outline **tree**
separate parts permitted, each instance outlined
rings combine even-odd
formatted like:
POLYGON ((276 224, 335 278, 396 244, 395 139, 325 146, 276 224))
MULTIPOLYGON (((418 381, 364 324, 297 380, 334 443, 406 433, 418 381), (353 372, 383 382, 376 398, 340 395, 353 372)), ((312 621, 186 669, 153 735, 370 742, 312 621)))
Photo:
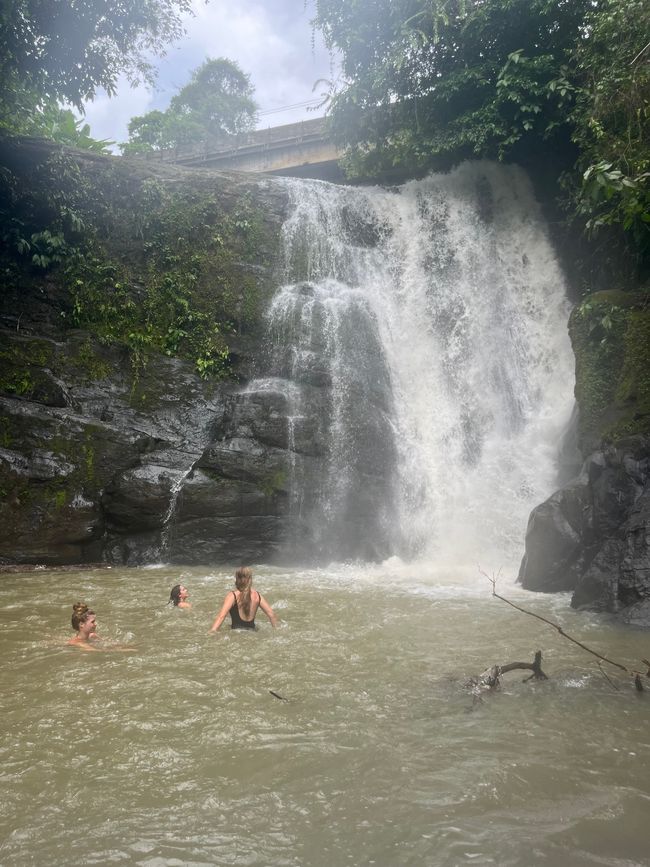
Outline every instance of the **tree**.
POLYGON ((129 142, 120 146, 124 154, 143 154, 162 150, 169 145, 167 129, 167 116, 165 112, 155 110, 143 115, 134 117, 128 122, 129 142))
POLYGON ((341 53, 345 84, 331 94, 332 131, 338 142, 348 147, 349 171, 372 176, 401 165, 413 169, 447 165, 472 156, 509 157, 558 145, 565 155, 565 171, 577 160, 585 185, 572 181, 573 207, 591 227, 614 222, 635 236, 633 242, 641 258, 648 254, 650 219, 647 188, 648 161, 649 57, 650 6, 643 0, 316 0, 316 26, 321 29, 331 50, 341 53))
POLYGON ((170 148, 176 148, 185 144, 204 140, 207 135, 204 125, 193 115, 184 116, 167 108, 166 111, 154 110, 143 115, 132 118, 128 125, 129 141, 119 145, 124 155, 134 154, 139 155, 157 152, 170 148))
POLYGON ((133 82, 152 79, 151 53, 163 53, 165 45, 182 35, 181 15, 191 9, 191 0, 143 0, 137 3, 130 0, 57 0, 51 3, 40 0, 14 0, 0 4, 0 121, 25 104, 25 94, 37 95, 37 103, 67 102, 81 109, 84 101, 92 99, 99 87, 111 94, 115 93, 118 76, 124 74, 133 82))
POLYGON ((124 154, 142 154, 245 131, 254 127, 257 107, 252 98, 253 90, 250 79, 235 62, 224 58, 207 60, 192 73, 191 81, 173 98, 167 111, 154 110, 142 116, 135 117, 128 123, 129 142, 120 146, 124 154))
POLYGON ((578 209, 587 219, 587 228, 593 231, 604 225, 620 224, 631 236, 642 257, 650 257, 650 87, 650 7, 645 0, 627 0, 624 4, 616 0, 602 0, 586 19, 589 37, 578 44, 574 53, 575 102, 570 118, 573 128, 573 138, 580 148, 579 166, 581 183, 575 182, 578 209))
POLYGON ((253 99, 253 88, 248 75, 244 73, 236 62, 223 58, 208 59, 192 73, 192 78, 171 101, 170 113, 198 122, 209 136, 233 135, 253 128, 255 124, 257 107, 253 99))
POLYGON ((590 0, 433 0, 317 0, 317 21, 331 49, 342 51, 346 84, 334 95, 332 117, 335 135, 351 147, 352 158, 365 167, 380 171, 402 162, 424 167, 440 156, 456 160, 475 155, 497 156, 524 137, 543 136, 558 113, 561 101, 559 92, 550 98, 547 88, 572 48, 590 0))

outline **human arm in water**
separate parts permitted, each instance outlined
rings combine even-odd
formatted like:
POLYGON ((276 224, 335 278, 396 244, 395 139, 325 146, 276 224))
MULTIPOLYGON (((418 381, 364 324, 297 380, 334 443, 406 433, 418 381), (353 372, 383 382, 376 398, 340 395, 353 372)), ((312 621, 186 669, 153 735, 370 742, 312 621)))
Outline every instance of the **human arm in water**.
POLYGON ((231 592, 229 592, 225 598, 221 608, 210 629, 209 632, 213 633, 217 631, 223 622, 233 603, 231 592))
POLYGON ((275 628, 278 623, 278 619, 274 612, 272 608, 260 593, 259 595, 259 606, 265 614, 271 623, 272 627, 275 628))
POLYGON ((96 646, 88 640, 81 639, 78 637, 73 637, 66 642, 66 645, 76 647, 82 650, 87 651, 96 652, 102 649, 96 646))
POLYGON ((101 643, 97 645, 94 640, 86 640, 78 637, 72 638, 66 642, 66 645, 76 647, 83 651, 98 652, 135 652, 136 648, 132 646, 119 644, 107 645, 101 643))

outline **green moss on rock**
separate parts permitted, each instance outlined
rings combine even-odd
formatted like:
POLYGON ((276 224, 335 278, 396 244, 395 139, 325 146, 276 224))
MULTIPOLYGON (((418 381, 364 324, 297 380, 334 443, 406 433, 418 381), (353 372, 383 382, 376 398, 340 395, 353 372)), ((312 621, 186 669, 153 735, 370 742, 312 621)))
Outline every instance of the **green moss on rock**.
POLYGON ((91 381, 103 380, 109 377, 112 371, 111 365, 99 354, 89 337, 86 337, 78 346, 71 359, 72 365, 82 374, 91 381))
POLYGON ((603 441, 615 442, 627 435, 650 432, 650 297, 646 292, 631 293, 609 291, 593 294, 573 311, 569 327, 576 360, 576 398, 580 409, 579 436, 583 452, 596 447, 603 441))
POLYGON ((51 367, 54 353, 54 345, 49 341, 35 338, 29 339, 18 337, 9 341, 5 340, 0 348, 0 392, 7 395, 28 398, 32 398, 42 377, 38 369, 42 367, 51 367))
POLYGON ((277 470, 277 471, 265 477, 259 485, 260 489, 264 494, 265 496, 270 497, 286 489, 287 477, 286 471, 282 470, 277 470))
MULTIPOLYGON (((271 276, 279 247, 279 221, 262 200, 257 182, 237 177, 106 158, 85 159, 77 153, 49 149, 45 144, 30 151, 31 173, 21 171, 21 159, 11 159, 12 170, 0 179, 0 191, 14 202, 15 220, 2 230, 18 239, 1 258, 6 273, 13 273, 11 291, 5 293, 0 312, 17 317, 38 313, 39 321, 63 338, 70 329, 82 328, 102 344, 123 346, 129 352, 134 370, 140 372, 153 352, 192 361, 201 377, 219 379, 230 375, 230 336, 258 331, 263 308, 273 287, 271 276), (36 269, 25 251, 30 247, 27 236, 46 231, 61 241, 57 256, 46 256, 43 265, 36 269)), ((75 361, 91 380, 105 377, 103 361, 82 346, 75 361)), ((29 385, 20 374, 22 364, 15 362, 18 375, 6 383, 8 394, 28 393, 29 385)), ((42 365, 41 359, 32 355, 31 364, 42 365)))

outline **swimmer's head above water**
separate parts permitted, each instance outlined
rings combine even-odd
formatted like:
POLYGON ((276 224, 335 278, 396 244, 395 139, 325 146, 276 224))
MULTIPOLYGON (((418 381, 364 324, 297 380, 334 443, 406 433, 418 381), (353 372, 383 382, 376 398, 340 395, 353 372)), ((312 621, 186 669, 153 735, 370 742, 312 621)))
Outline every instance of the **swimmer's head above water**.
POLYGON ((95 632, 97 626, 95 612, 88 607, 85 603, 77 602, 73 606, 73 612, 71 620, 72 628, 79 633, 79 636, 87 639, 91 634, 95 632))
POLYGON ((187 602, 189 592, 185 586, 181 584, 176 584, 171 590, 168 604, 172 604, 176 607, 191 607, 191 603, 187 602))
POLYGON ((78 602, 73 605, 72 626, 77 634, 66 642, 68 646, 73 646, 85 651, 96 651, 109 650, 131 652, 135 650, 132 646, 118 645, 113 644, 109 647, 103 646, 100 641, 98 647, 96 640, 100 638, 96 633, 97 625, 95 613, 84 603, 78 602))
POLYGON ((238 590, 242 591, 251 586, 253 574, 252 568, 241 566, 236 569, 235 574, 235 583, 238 590))

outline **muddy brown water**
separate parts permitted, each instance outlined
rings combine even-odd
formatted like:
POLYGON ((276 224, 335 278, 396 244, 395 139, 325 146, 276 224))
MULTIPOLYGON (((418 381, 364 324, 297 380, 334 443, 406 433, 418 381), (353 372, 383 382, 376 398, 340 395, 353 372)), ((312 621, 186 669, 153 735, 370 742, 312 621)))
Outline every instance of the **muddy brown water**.
MULTIPOLYGON (((394 564, 310 570, 256 569, 256 582, 283 621, 275 632, 261 615, 255 635, 222 629, 216 637, 206 633, 232 578, 225 570, 162 568, 60 572, 46 570, 0 575, 1 646, 0 861, 2 865, 132 864, 153 867, 177 865, 486 865, 650 865, 650 691, 637 695, 629 681, 607 668, 619 691, 601 674, 595 660, 548 628, 491 598, 489 584, 478 576, 461 579, 394 564), (508 674, 500 691, 476 702, 464 682, 490 664, 529 658, 540 647, 549 682, 522 683, 522 672, 508 674), (72 602, 83 598, 96 610, 103 641, 133 643, 135 653, 85 653, 66 646, 72 602), (193 610, 182 611, 166 606, 170 588, 180 580, 190 588, 193 610)), ((650 656, 650 636, 569 608, 567 596, 530 595, 504 581, 499 589, 519 603, 555 620, 578 639, 631 666, 650 656)))

